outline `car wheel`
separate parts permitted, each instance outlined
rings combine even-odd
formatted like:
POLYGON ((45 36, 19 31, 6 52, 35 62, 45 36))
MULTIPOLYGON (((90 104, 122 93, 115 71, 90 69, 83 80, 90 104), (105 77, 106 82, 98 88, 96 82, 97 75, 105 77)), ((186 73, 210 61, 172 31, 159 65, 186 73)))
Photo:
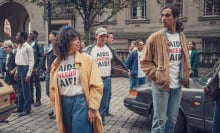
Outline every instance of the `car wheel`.
POLYGON ((177 118, 177 122, 175 128, 175 133, 187 133, 186 122, 184 115, 180 110, 177 118))

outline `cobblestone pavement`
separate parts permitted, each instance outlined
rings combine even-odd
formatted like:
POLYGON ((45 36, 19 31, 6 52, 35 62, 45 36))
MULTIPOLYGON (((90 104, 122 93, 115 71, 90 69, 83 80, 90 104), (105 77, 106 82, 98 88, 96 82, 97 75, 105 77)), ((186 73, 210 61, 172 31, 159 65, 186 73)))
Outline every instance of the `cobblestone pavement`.
MULTIPOLYGON (((136 114, 135 114, 127 109, 123 104, 124 96, 125 98, 128 94, 129 80, 125 78, 116 78, 112 79, 112 88, 113 90, 111 103, 110 110, 114 115, 113 117, 106 117, 106 124, 104 128, 107 133, 149 133, 150 125, 146 118, 143 117, 136 114)), ((32 107, 32 109, 31 114, 26 116, 20 117, 19 118, 17 114, 13 114, 8 118, 9 122, 7 123, 0 123, 0 133, 57 133, 57 127, 55 121, 56 120, 50 120, 47 115, 51 110, 51 106, 49 102, 49 98, 46 96, 45 91, 45 81, 41 82, 42 90, 42 100, 41 98, 42 105, 38 107, 32 107)))

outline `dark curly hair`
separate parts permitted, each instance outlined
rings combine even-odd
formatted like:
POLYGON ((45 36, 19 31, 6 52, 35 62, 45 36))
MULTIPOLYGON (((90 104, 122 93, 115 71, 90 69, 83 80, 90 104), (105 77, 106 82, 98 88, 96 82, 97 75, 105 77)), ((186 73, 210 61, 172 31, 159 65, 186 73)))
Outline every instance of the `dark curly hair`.
MULTIPOLYGON (((53 43, 53 48, 55 53, 58 58, 59 59, 64 60, 68 57, 68 53, 70 48, 70 42, 76 38, 78 37, 80 40, 80 33, 71 27, 72 26, 67 25, 62 27, 61 28, 58 35, 57 34, 56 38, 53 43)), ((81 50, 80 51, 81 53, 81 50)))

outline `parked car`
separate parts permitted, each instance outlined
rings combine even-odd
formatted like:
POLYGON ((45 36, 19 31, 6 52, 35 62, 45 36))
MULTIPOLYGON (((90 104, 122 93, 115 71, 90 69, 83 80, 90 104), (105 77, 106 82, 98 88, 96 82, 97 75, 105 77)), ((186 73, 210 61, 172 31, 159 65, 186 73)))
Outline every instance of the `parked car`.
MULTIPOLYGON (((201 131, 211 131, 212 124, 213 120, 213 116, 214 104, 213 102, 207 100, 204 92, 203 89, 207 84, 213 73, 214 72, 210 72, 204 76, 200 78, 198 78, 190 79, 190 88, 182 88, 182 98, 179 110, 175 132, 176 133, 187 133, 192 132, 189 130, 193 130, 193 133, 195 129, 199 129, 201 131)), ((124 99, 124 104, 127 108, 136 113, 143 116, 149 118, 152 122, 153 110, 152 93, 151 89, 152 89, 150 82, 146 84, 137 88, 137 92, 138 92, 136 97, 131 97, 129 96, 124 99)))
POLYGON ((16 96, 14 91, 12 87, 11 87, 1 79, 0 80, 0 122, 7 122, 6 120, 10 115, 12 112, 16 107, 15 100, 16 100, 16 96))

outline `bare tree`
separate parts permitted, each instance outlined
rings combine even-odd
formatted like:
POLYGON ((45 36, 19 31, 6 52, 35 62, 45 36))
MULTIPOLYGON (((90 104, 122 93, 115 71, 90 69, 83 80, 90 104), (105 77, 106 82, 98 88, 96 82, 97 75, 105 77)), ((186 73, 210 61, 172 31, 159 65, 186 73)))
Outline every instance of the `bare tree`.
MULTIPOLYGON (((110 19, 117 13, 123 9, 131 5, 131 2, 135 2, 136 3, 140 1, 141 0, 52 0, 50 1, 52 5, 52 6, 61 5, 66 6, 68 3, 68 7, 72 7, 69 9, 70 13, 75 13, 77 10, 77 12, 81 17, 84 23, 85 41, 86 39, 87 44, 88 44, 90 37, 90 31, 92 27, 97 26, 104 24, 110 19), (98 21, 96 21, 98 16, 103 14, 107 12, 107 16, 103 19, 98 21), (108 9, 110 10, 105 10, 108 9)), ((32 3, 35 3, 39 5, 39 6, 43 6, 45 2, 48 2, 45 0, 31 0, 32 3)))

